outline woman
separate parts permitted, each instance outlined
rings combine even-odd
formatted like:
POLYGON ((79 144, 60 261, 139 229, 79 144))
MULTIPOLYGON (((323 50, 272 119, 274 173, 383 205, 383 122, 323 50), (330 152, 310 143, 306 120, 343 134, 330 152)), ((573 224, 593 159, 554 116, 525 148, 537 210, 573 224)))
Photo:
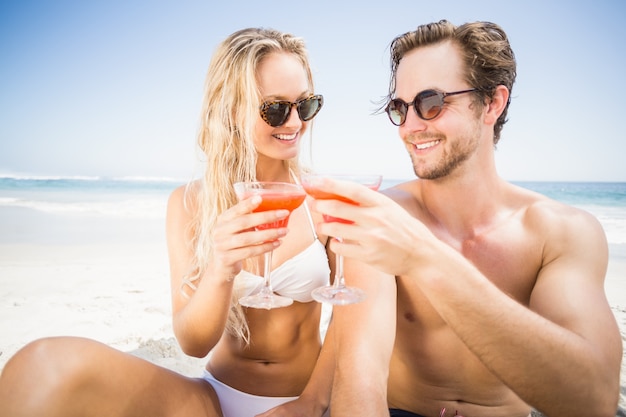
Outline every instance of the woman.
POLYGON ((209 66, 198 143, 206 158, 205 177, 173 192, 168 202, 167 237, 170 262, 174 332, 184 352, 201 358, 211 352, 203 379, 188 378, 91 340, 72 338, 41 339, 25 347, 6 364, 0 383, 0 416, 222 416, 226 417, 279 416, 322 416, 328 405, 333 363, 332 352, 321 348, 319 328, 322 306, 311 299, 310 290, 327 283, 331 272, 325 248, 327 237, 316 236, 306 201, 290 214, 289 229, 254 230, 254 226, 286 216, 284 210, 252 213, 260 202, 253 198, 237 202, 232 183, 251 180, 297 182, 301 169, 298 159, 301 140, 309 123, 323 105, 321 96, 315 96, 311 72, 304 43, 294 36, 267 29, 242 29, 221 42, 209 66), (236 299, 260 286, 263 254, 272 249, 275 275, 284 275, 284 289, 274 288, 296 300, 288 307, 266 310, 240 307, 236 299))

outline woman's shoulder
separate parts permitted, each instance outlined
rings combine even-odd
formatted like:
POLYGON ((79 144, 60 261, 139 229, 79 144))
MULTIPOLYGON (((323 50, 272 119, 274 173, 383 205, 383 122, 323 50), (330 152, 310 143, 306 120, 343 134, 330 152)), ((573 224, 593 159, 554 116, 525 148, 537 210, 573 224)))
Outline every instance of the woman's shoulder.
POLYGON ((201 187, 201 180, 195 180, 179 186, 171 192, 168 201, 168 212, 180 212, 180 209, 187 212, 196 210, 198 197, 201 187))

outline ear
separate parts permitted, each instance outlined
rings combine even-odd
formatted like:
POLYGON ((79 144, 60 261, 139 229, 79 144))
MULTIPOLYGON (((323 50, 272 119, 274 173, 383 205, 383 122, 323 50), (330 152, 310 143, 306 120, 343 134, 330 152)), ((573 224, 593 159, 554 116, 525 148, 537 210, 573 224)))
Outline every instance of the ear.
POLYGON ((490 102, 486 104, 485 123, 492 125, 494 125, 499 117, 505 109, 509 99, 509 92, 508 88, 502 85, 498 85, 496 88, 492 98, 490 102))

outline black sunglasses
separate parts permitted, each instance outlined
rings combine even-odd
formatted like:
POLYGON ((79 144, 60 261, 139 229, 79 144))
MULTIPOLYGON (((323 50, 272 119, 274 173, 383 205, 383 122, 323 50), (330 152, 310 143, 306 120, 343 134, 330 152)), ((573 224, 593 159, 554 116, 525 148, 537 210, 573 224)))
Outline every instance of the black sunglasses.
POLYGON ((441 112, 445 103, 444 99, 448 96, 456 95, 476 91, 478 90, 475 88, 453 92, 443 92, 431 89, 419 92, 411 103, 407 103, 400 99, 394 99, 390 101, 385 110, 388 115, 391 122, 397 126, 401 126, 406 120, 408 107, 412 105, 418 117, 424 120, 431 120, 437 117, 441 112))
POLYGON ((323 105, 323 95, 315 95, 293 102, 283 100, 264 102, 260 107, 260 114, 263 120, 272 127, 278 127, 284 124, 290 116, 292 107, 295 106, 297 110, 299 118, 303 121, 308 121, 315 117, 322 107, 323 105))

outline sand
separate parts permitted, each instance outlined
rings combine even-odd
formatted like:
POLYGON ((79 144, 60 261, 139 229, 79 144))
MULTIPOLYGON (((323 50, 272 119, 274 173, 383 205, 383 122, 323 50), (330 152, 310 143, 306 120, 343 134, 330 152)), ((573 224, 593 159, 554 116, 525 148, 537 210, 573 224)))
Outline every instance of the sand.
MULTIPOLYGON (((193 358, 183 355, 173 336, 170 311, 168 265, 162 219, 134 220, 106 220, 83 217, 72 218, 3 208, 0 212, 0 317, 0 370, 16 351, 30 341, 44 336, 69 335, 89 337, 189 376, 200 376, 206 358, 193 358)), ((626 245, 611 245, 611 258, 606 283, 607 296, 626 342, 626 245)), ((626 407, 626 363, 622 363, 622 408, 626 407)))

